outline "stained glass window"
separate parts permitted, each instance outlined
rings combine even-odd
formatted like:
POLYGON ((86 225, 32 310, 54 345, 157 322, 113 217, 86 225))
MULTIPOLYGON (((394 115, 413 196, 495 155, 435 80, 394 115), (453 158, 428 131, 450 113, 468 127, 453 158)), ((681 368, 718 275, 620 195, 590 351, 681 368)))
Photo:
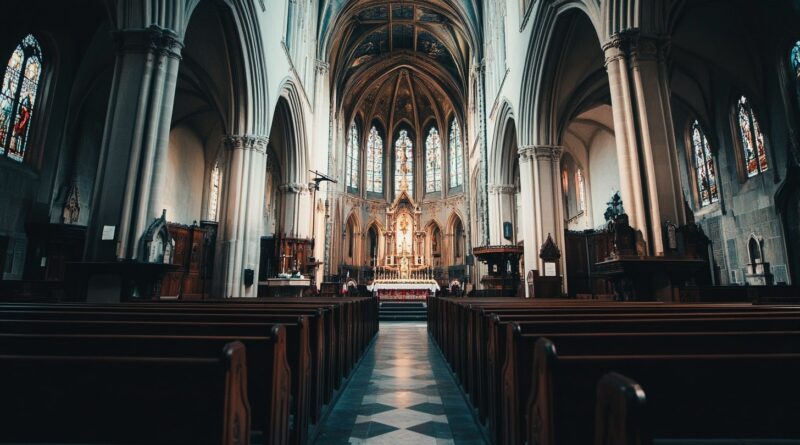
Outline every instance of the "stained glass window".
POLYGON ((407 190, 408 194, 413 196, 413 145, 411 139, 409 138, 407 130, 404 129, 399 132, 395 145, 395 176, 394 180, 395 186, 395 196, 398 196, 403 189, 407 190))
POLYGON ((582 171, 579 167, 575 174, 576 187, 577 197, 578 211, 582 212, 586 210, 585 182, 582 171))
POLYGON ((383 141, 380 134, 374 126, 370 130, 367 145, 366 187, 368 192, 383 193, 383 141))
POLYGON ((449 176, 450 188, 454 188, 463 185, 463 153, 461 137, 461 130, 457 120, 454 118, 451 123, 449 139, 449 176))
POLYGON ((32 35, 27 35, 13 52, 8 62, 0 91, 0 154, 20 162, 23 160, 28 140, 32 115, 37 96, 37 92, 42 68, 42 54, 40 45, 32 35))
POLYGON ((219 163, 216 163, 211 173, 210 189, 208 207, 208 219, 215 222, 217 219, 218 204, 220 191, 221 175, 219 163))
POLYGON ((438 131, 434 126, 429 131, 426 141, 426 193, 436 192, 441 191, 441 143, 438 131))
POLYGON ((359 133, 358 128, 355 122, 353 122, 350 127, 348 134, 347 148, 346 152, 346 171, 345 175, 346 179, 346 186, 350 189, 358 190, 359 184, 359 133))
POLYGON ((713 160, 708 141, 698 121, 696 119, 691 126, 691 138, 698 191, 701 206, 705 206, 719 201, 716 173, 713 160))
POLYGON ((790 58, 792 66, 796 71, 800 71, 800 41, 798 41, 792 49, 790 54, 790 58))
POLYGON ((742 96, 737 104, 737 116, 745 164, 745 168, 748 178, 755 176, 766 171, 768 167, 764 137, 749 101, 745 96, 742 96))

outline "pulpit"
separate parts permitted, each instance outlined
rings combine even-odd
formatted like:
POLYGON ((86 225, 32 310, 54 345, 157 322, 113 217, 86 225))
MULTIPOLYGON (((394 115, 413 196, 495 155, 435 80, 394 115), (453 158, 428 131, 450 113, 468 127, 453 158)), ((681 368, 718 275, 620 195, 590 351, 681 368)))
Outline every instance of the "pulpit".
POLYGON ((520 290, 520 283, 519 262, 524 250, 522 246, 508 245, 498 245, 494 246, 483 246, 474 248, 473 253, 477 259, 487 265, 488 273, 480 279, 484 289, 491 291, 490 294, 498 296, 507 296, 512 297, 525 295, 520 290))

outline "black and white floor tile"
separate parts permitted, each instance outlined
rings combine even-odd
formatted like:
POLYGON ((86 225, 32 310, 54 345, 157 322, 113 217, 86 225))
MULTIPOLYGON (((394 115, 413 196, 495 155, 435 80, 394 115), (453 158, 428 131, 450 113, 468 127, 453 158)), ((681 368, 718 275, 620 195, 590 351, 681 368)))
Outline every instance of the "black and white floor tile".
POLYGON ((317 444, 347 444, 482 445, 486 443, 463 397, 446 366, 442 357, 429 338, 425 324, 404 322, 382 322, 377 340, 368 352, 324 424, 316 441, 317 444))

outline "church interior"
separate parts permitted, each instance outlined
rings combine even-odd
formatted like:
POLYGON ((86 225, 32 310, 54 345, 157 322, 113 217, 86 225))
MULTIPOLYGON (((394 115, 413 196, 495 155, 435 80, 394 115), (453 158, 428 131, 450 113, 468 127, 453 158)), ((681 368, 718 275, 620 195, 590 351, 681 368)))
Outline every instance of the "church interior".
POLYGON ((0 399, 0 444, 206 443, 211 444, 352 444, 675 445, 800 445, 800 107, 800 1, 791 0, 30 0, 4 5, 7 21, 0 31, 0 399))

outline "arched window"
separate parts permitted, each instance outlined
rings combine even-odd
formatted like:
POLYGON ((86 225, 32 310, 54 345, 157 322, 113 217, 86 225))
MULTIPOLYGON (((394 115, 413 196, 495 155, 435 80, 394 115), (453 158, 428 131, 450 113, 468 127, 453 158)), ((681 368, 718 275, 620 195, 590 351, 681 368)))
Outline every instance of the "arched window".
POLYGON ((792 67, 796 71, 800 71, 800 41, 798 41, 792 49, 790 55, 790 59, 792 67))
POLYGON ((426 140, 426 185, 425 189, 426 193, 437 192, 441 191, 441 143, 438 131, 435 127, 431 127, 426 140))
POLYGON ((358 127, 354 121, 350 127, 348 134, 346 161, 346 185, 348 189, 357 190, 359 186, 359 134, 358 127))
POLYGON ((576 189, 577 197, 578 211, 583 213, 586 209, 585 184, 583 176, 582 169, 578 168, 575 174, 576 189))
POLYGON ((699 200, 702 207, 719 201, 717 181, 714 164, 708 141, 699 123, 696 119, 692 124, 690 129, 691 135, 692 150, 699 200))
POLYGON ((366 188, 368 192, 379 193, 383 193, 383 141, 380 134, 374 125, 370 130, 367 142, 366 188))
POLYGON ((454 188, 463 185, 463 152, 461 138, 461 130, 456 118, 454 118, 451 123, 449 139, 449 166, 450 174, 449 176, 450 188, 454 188))
POLYGON ((413 145, 411 140, 408 135, 408 131, 404 129, 399 131, 395 146, 395 176, 394 180, 395 184, 395 196, 399 195, 401 191, 406 190, 409 195, 413 197, 413 145))
POLYGON ((737 116, 744 159, 745 172, 748 178, 755 176, 766 171, 768 167, 764 137, 749 101, 745 96, 742 96, 737 103, 737 116))
POLYGON ((215 222, 217 219, 220 188, 221 180, 221 174, 219 164, 217 161, 211 173, 208 207, 208 219, 215 222))
POLYGON ((8 62, 0 93, 0 154, 20 162, 23 160, 28 139, 32 115, 37 96, 38 86, 42 69, 42 53, 40 45, 32 35, 27 35, 13 52, 8 62))

